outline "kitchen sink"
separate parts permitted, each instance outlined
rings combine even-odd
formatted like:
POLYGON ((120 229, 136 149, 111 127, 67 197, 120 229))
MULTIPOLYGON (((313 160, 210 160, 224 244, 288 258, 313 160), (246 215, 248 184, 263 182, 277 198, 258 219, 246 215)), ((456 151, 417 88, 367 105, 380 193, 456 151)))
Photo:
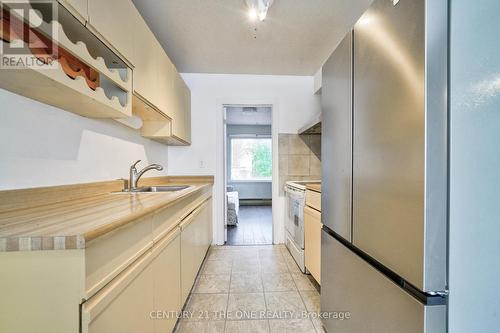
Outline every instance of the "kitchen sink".
MULTIPOLYGON (((146 192, 150 193, 157 192, 171 192, 180 191, 186 189, 191 186, 187 185, 173 185, 169 186, 157 186, 143 187, 139 187, 131 191, 132 192, 136 192, 141 193, 146 192)), ((128 188, 125 192, 129 192, 128 188)))

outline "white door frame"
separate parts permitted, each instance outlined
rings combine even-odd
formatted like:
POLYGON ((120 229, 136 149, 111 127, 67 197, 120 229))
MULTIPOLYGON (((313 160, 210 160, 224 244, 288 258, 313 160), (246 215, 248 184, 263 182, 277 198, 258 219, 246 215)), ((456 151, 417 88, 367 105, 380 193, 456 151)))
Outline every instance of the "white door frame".
POLYGON ((271 98, 260 98, 255 99, 241 98, 228 98, 226 99, 217 99, 216 104, 216 172, 214 188, 215 209, 214 214, 214 242, 218 245, 223 245, 225 236, 225 180, 226 176, 225 171, 225 149, 224 145, 225 141, 224 134, 224 106, 250 105, 257 106, 268 106, 272 108, 272 161, 273 165, 272 174, 272 199, 273 207, 272 211, 273 235, 273 244, 279 244, 284 242, 284 232, 283 215, 279 208, 282 206, 278 204, 279 194, 279 154, 278 150, 279 116, 278 100, 271 98))

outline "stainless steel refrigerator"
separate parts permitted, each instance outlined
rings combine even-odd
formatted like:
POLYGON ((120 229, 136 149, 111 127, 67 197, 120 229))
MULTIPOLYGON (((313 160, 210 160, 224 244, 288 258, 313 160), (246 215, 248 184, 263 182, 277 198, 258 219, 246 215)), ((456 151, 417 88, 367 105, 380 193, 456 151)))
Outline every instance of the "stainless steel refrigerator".
POLYGON ((322 242, 321 311, 331 318, 322 319, 328 333, 381 333, 446 332, 447 244, 447 0, 375 0, 323 66, 322 102, 323 106, 322 139, 322 242))

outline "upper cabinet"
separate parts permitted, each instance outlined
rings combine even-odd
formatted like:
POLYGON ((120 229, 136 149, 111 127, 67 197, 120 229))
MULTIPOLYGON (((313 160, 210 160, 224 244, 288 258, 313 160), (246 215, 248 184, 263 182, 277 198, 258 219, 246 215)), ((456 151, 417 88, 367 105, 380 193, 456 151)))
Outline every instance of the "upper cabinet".
POLYGON ((189 89, 180 75, 175 70, 174 75, 174 100, 172 104, 172 112, 174 116, 174 120, 172 123, 172 135, 174 136, 182 142, 183 141, 187 144, 189 144, 191 140, 191 111, 191 94, 189 89))
POLYGON ((159 60, 161 48, 157 42, 154 35, 149 29, 147 25, 137 12, 138 17, 136 26, 134 30, 133 47, 133 60, 135 65, 133 75, 133 89, 135 94, 148 101, 155 106, 158 107, 159 98, 158 95, 158 82, 159 60))
POLYGON ((143 136, 171 145, 189 145, 191 140, 191 107, 190 109, 191 99, 190 91, 161 45, 150 30, 141 16, 137 12, 136 26, 134 30, 133 47, 133 60, 134 64, 133 89, 136 96, 134 100, 136 114, 145 114, 141 110, 145 110, 147 105, 149 112, 147 126, 142 129, 143 136), (170 132, 165 131, 166 121, 161 119, 162 116, 170 118, 170 132), (158 116, 154 116, 152 112, 156 112, 158 116))
POLYGON ((83 24, 87 23, 88 17, 88 0, 59 0, 57 1, 61 4, 74 16, 83 24))
POLYGON ((33 17, 20 17, 15 10, 12 15, 5 15, 0 18, 0 24, 12 24, 15 29, 11 31, 0 30, 1 47, 9 48, 21 41, 35 40, 50 46, 42 50, 34 49, 26 42, 24 53, 43 62, 40 66, 19 70, 15 68, 0 69, 0 88, 37 100, 86 117, 116 119, 125 124, 131 124, 128 120, 138 117, 142 118, 141 136, 171 145, 189 145, 191 140, 191 100, 190 91, 163 48, 133 4, 131 0, 57 0, 58 14, 56 19, 50 19, 51 12, 40 12, 41 16, 46 18, 40 26, 33 17))
POLYGON ((137 11, 131 0, 88 0, 88 21, 87 25, 90 30, 104 41, 128 62, 133 65, 133 44, 134 28, 136 25, 137 11))
POLYGON ((87 26, 129 64, 133 66, 133 91, 135 95, 133 102, 134 114, 138 115, 143 119, 144 125, 141 131, 143 136, 171 145, 188 145, 191 141, 191 95, 190 91, 163 48, 131 1, 127 0, 60 0, 70 2, 83 2, 88 1, 88 19, 87 26))

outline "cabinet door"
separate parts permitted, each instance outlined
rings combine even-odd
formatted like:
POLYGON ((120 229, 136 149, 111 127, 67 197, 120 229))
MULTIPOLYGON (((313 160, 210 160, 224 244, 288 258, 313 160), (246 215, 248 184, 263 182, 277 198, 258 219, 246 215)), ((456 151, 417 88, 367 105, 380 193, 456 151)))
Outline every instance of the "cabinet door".
POLYGON ((176 318, 174 314, 181 309, 181 303, 180 256, 180 233, 178 228, 174 232, 168 235, 153 248, 153 253, 157 252, 157 255, 153 261, 154 287, 154 307, 155 311, 161 311, 170 315, 163 316, 154 321, 154 333, 161 333, 171 332, 176 324, 176 318))
POLYGON ((89 26, 94 33, 103 39, 119 53, 126 60, 133 64, 133 41, 135 22, 137 18, 137 10, 131 0, 88 0, 88 6, 89 26))
POLYGON ((307 206, 304 209, 305 247, 304 251, 305 259, 305 266, 318 283, 320 283, 321 271, 321 230, 322 226, 321 221, 321 213, 307 206))
POLYGON ((174 99, 172 105, 173 120, 172 125, 172 132, 174 136, 183 141, 190 144, 190 135, 191 119, 190 115, 191 111, 190 101, 191 101, 190 93, 189 89, 180 75, 175 70, 174 77, 174 99))
POLYGON ((190 144, 191 142, 191 92, 189 88, 185 83, 183 80, 184 85, 183 94, 183 102, 184 118, 184 122, 183 126, 184 130, 183 140, 190 144))
POLYGON ((158 107, 158 66, 159 62, 158 51, 159 46, 153 34, 145 22, 142 17, 138 17, 136 27, 134 32, 133 55, 134 66, 133 75, 133 86, 134 92, 154 105, 158 107))
POLYGON ((175 94, 174 87, 175 68, 168 56, 161 47, 158 50, 159 66, 157 71, 159 76, 158 79, 159 109, 173 120, 173 119, 177 119, 173 105, 174 105, 175 94))
POLYGON ((207 242, 208 238, 207 234, 209 229, 208 229, 207 225, 210 221, 207 211, 209 211, 209 201, 206 201, 188 216, 181 224, 181 278, 182 302, 185 302, 193 285, 198 272, 208 247, 207 242))
POLYGON ((83 304, 82 311, 82 333, 107 333, 111 332, 130 333, 142 332, 145 333, 152 333, 154 322, 150 317, 150 313, 154 310, 153 303, 153 280, 154 272, 151 263, 152 257, 152 253, 148 252, 130 266, 96 294, 83 304))
POLYGON ((58 0, 58 2, 62 4, 69 12, 84 24, 87 22, 88 18, 88 0, 58 0))

